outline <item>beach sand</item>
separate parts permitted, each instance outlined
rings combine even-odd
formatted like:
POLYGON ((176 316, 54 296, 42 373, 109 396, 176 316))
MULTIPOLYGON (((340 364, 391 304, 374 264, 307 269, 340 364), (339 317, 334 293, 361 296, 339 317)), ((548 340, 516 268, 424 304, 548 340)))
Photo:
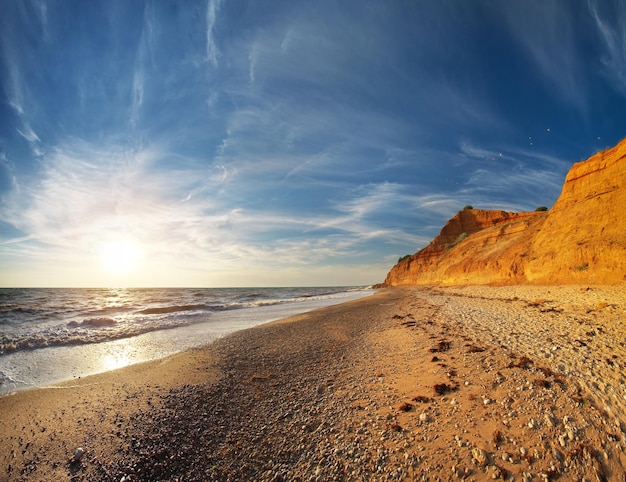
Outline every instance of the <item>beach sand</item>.
POLYGON ((501 480, 532 481, 555 480, 623 480, 626 469, 626 337, 626 288, 622 286, 415 288, 385 289, 371 297, 329 307, 233 334, 205 348, 46 388, 0 397, 0 480, 87 480, 122 481, 145 480, 501 480), (81 458, 72 459, 78 446, 85 451, 81 458))

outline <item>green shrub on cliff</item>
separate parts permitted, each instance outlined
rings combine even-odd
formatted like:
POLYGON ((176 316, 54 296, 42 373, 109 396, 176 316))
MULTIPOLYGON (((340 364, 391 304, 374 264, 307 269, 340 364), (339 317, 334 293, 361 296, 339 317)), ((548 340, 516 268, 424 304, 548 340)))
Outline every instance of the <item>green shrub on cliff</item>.
POLYGON ((404 256, 399 258, 398 260, 398 264, 399 263, 407 259, 412 255, 408 254, 404 256))
POLYGON ((454 242, 451 247, 453 247, 457 245, 465 239, 467 238, 468 234, 464 232, 460 234, 459 235, 454 242))
POLYGON ((535 209, 536 212, 541 212, 546 211, 549 209, 545 206, 540 206, 535 209))

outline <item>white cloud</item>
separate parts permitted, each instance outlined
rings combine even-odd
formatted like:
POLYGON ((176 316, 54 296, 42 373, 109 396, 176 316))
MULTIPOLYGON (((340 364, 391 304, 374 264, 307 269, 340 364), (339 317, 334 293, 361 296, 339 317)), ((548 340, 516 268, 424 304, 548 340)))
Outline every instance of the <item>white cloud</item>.
POLYGON ((504 168, 502 171, 496 172, 492 170, 480 169, 474 170, 468 179, 467 184, 470 188, 468 190, 473 193, 477 193, 481 192, 488 193, 495 197, 499 193, 503 193, 509 195, 512 203, 515 202, 515 198, 526 198, 528 192, 542 193, 549 192, 557 192, 563 181, 562 177, 552 171, 548 171, 536 169, 529 169, 517 170, 504 168), (511 193, 515 193, 514 197, 511 193))
POLYGON ((137 126, 140 110, 143 103, 144 91, 144 76, 142 68, 138 68, 135 72, 133 77, 132 94, 130 113, 130 124, 133 128, 137 126))
MULTIPOLYGON (((44 167, 40 180, 33 183, 21 184, 20 191, 7 196, 2 218, 21 230, 52 246, 72 246, 78 250, 87 249, 101 237, 125 233, 141 240, 147 244, 165 242, 172 237, 171 227, 187 224, 193 231, 203 217, 203 211, 211 207, 205 199, 200 203, 181 203, 177 201, 180 192, 199 182, 203 177, 198 170, 163 172, 154 167, 154 163, 168 155, 167 150, 156 146, 135 152, 115 146, 95 146, 75 139, 58 147, 45 156, 44 167)), ((203 222, 214 222, 209 215, 203 222)), ((184 230, 180 235, 185 238, 184 230)))
POLYGON ((607 5, 593 0, 588 0, 588 5, 590 10, 598 32, 603 44, 605 51, 602 61, 606 70, 605 73, 616 89, 624 95, 626 95, 626 7, 623 2, 617 2, 614 6, 615 8, 611 11, 612 17, 607 19, 600 10, 602 5, 607 5))
POLYGON ((459 195, 465 198, 469 204, 490 209, 504 209, 516 211, 533 209, 540 204, 548 204, 554 200, 560 191, 563 181, 571 163, 543 152, 507 146, 497 147, 480 147, 464 140, 460 145, 461 158, 465 158, 469 168, 464 186, 459 191, 459 195))
POLYGON ((9 67, 9 84, 7 87, 9 100, 9 103, 20 117, 23 117, 25 113, 24 102, 24 96, 22 90, 24 84, 22 82, 20 73, 17 67, 14 63, 10 63, 9 67))
POLYGON ((16 128, 17 132, 29 142, 31 143, 36 142, 40 142, 40 140, 36 133, 35 133, 29 125, 24 125, 23 130, 17 129, 16 128))
POLYGON ((216 44, 214 31, 215 29, 217 19, 217 15, 221 5, 221 0, 207 0, 206 23, 206 58, 215 66, 217 67, 219 51, 216 44))
POLYGON ((249 71, 248 75, 250 84, 253 85, 255 84, 256 76, 256 71, 259 55, 259 50, 256 44, 251 47, 248 57, 249 67, 249 71))
MULTIPOLYGON (((310 236, 312 228, 328 227, 329 223, 314 212, 306 213, 281 214, 266 210, 262 204, 253 209, 240 209, 226 198, 220 202, 219 186, 226 180, 226 168, 217 163, 210 172, 197 159, 187 158, 171 152, 167 145, 154 145, 129 150, 110 140, 97 146, 76 139, 65 142, 49 152, 43 161, 44 169, 38 181, 20 185, 21 192, 9 195, 0 212, 0 217, 26 234, 3 248, 3 255, 29 256, 41 260, 83 259, 94 255, 100 242, 120 236, 128 237, 138 244, 154 266, 167 264, 173 269, 199 269, 204 266, 208 271, 228 271, 243 260, 255 259, 255 263, 268 269, 295 265, 308 266, 340 258, 359 256, 359 250, 353 248, 372 238, 403 238, 403 233, 372 226, 343 228, 328 236, 310 236), (178 168, 159 169, 159 163, 175 157, 178 168), (189 193, 181 200, 180 193, 189 193)), ((255 179, 240 179, 231 189, 247 191, 255 179)))

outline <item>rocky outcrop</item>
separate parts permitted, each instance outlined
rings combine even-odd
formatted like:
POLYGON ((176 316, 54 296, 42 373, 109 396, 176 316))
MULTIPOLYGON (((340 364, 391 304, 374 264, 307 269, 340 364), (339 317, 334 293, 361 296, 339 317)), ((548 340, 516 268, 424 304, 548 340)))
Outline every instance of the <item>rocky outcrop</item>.
POLYGON ((621 211, 626 204, 626 139, 614 148, 598 153, 586 161, 575 164, 567 175, 561 195, 551 210, 546 212, 516 213, 469 209, 461 211, 448 221, 438 236, 427 246, 413 255, 401 260, 388 274, 384 284, 388 286, 436 284, 447 285, 474 284, 510 284, 533 283, 543 284, 592 283, 600 284, 623 282, 626 276, 626 218, 621 211))

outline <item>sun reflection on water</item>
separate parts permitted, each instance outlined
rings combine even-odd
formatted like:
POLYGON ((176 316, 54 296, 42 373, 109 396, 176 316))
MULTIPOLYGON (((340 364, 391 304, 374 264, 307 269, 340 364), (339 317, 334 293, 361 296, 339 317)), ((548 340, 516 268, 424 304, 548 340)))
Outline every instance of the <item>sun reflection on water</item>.
POLYGON ((128 357, 124 354, 120 355, 105 355, 102 361, 103 369, 106 371, 114 370, 120 368, 126 367, 132 363, 128 357))
POLYGON ((117 340, 111 343, 106 353, 102 354, 101 359, 102 371, 109 371, 128 366, 141 360, 143 355, 141 345, 137 343, 135 338, 129 338, 127 339, 117 340))

